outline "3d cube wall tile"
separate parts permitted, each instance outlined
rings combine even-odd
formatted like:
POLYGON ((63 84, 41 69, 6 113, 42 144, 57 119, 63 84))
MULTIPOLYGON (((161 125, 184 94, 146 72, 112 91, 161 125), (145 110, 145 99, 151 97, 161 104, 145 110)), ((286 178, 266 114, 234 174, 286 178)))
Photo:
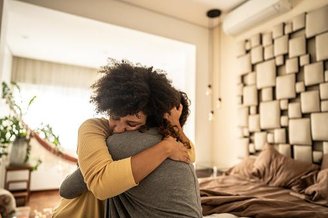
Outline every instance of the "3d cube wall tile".
POLYGON ((253 48, 259 46, 261 41, 261 34, 256 34, 252 36, 250 40, 251 44, 251 48, 253 48))
POLYGON ((323 100, 328 99, 328 83, 324 83, 320 84, 320 99, 323 100))
POLYGON ((275 129, 274 132, 274 143, 280 144, 279 143, 285 144, 286 142, 286 129, 284 128, 280 128, 282 129, 275 129))
POLYGON ((316 112, 320 112, 320 104, 319 91, 317 90, 313 90, 315 91, 309 91, 301 93, 301 109, 302 113, 309 113, 316 112))
POLYGON ((256 152, 255 147, 256 146, 252 143, 250 143, 249 146, 249 153, 255 153, 256 152))
POLYGON ((313 151, 313 155, 312 158, 314 163, 316 163, 320 164, 322 161, 323 156, 323 152, 321 151, 313 151))
POLYGON ((279 144, 278 147, 279 154, 280 153, 288 157, 291 157, 291 145, 287 144, 279 144))
POLYGON ((276 78, 275 80, 276 74, 276 69, 275 65, 274 60, 269 60, 256 65, 256 84, 258 89, 275 86, 276 82, 276 78))
POLYGON ((305 13, 301 14, 297 16, 292 19, 292 25, 293 31, 296 31, 304 28, 305 26, 305 13))
POLYGON ((246 40, 245 43, 245 47, 246 51, 247 51, 251 49, 251 42, 248 40, 246 40))
POLYGON ((245 106, 249 106, 258 105, 258 94, 257 89, 255 85, 251 85, 253 86, 245 86, 243 89, 243 103, 245 106))
POLYGON ((251 72, 252 68, 251 63, 251 58, 250 54, 245 54, 247 55, 244 55, 238 58, 239 65, 240 67, 239 74, 241 75, 251 72))
POLYGON ((277 56, 275 59, 275 62, 276 66, 280 66, 284 64, 284 56, 283 55, 279 55, 281 56, 277 56))
POLYGON ((324 101, 321 101, 321 112, 328 112, 328 100, 324 101))
POLYGON ((236 46, 237 48, 237 57, 238 57, 242 56, 246 54, 245 43, 245 41, 242 41, 238 42, 236 46))
POLYGON ((316 36, 315 42, 316 52, 316 57, 317 61, 325 60, 328 59, 328 32, 316 36))
POLYGON ((311 37, 324 32, 328 30, 328 21, 327 23, 328 17, 328 6, 326 6, 310 12, 309 11, 306 15, 306 26, 305 33, 307 38, 311 37))
POLYGON ((299 72, 299 68, 298 59, 296 56, 295 58, 287 59, 286 62, 286 73, 297 73, 299 72))
POLYGON ((257 132, 253 135, 255 136, 254 139, 255 149, 258 150, 262 150, 267 142, 267 133, 265 132, 257 132))
POLYGON ((328 153, 328 142, 323 142, 323 153, 326 154, 328 153))
POLYGON ((244 137, 248 137, 250 135, 249 131, 247 127, 244 127, 243 130, 243 135, 244 137))
POLYGON ((260 115, 256 114, 257 115, 249 115, 249 125, 248 123, 249 131, 252 132, 257 132, 261 130, 260 127, 260 115))
POLYGON ((294 159, 305 162, 312 163, 312 147, 310 146, 294 145, 293 147, 294 155, 294 159))
POLYGON ((303 55, 306 54, 306 41, 304 36, 302 36, 289 40, 289 56, 290 58, 303 55))
POLYGON ((269 45, 265 47, 264 48, 264 59, 266 60, 270 59, 274 57, 273 46, 274 45, 269 45))
POLYGON ((248 117, 249 115, 248 111, 249 113, 248 109, 249 111, 248 107, 240 107, 238 110, 239 120, 238 118, 239 122, 238 126, 243 127, 247 127, 248 125, 248 117))
POLYGON ((238 84, 237 87, 237 94, 238 96, 242 96, 243 94, 243 86, 244 88, 243 84, 238 84))
POLYGON ((262 34, 262 45, 265 46, 272 45, 272 33, 270 32, 268 33, 266 33, 262 34))
POLYGON ((245 157, 249 155, 248 150, 249 150, 248 145, 249 147, 249 139, 247 138, 241 138, 237 141, 239 141, 238 144, 239 144, 238 148, 239 146, 238 153, 239 151, 238 156, 240 158, 241 158, 245 157))
POLYGON ((300 102, 296 102, 292 103, 289 103, 288 108, 288 117, 291 118, 301 118, 302 116, 301 110, 301 106, 300 102))
POLYGON ((296 97, 295 82, 295 74, 289 74, 291 75, 279 76, 277 77, 276 82, 276 98, 279 99, 285 99, 294 98, 296 97))
POLYGON ((263 48, 262 46, 258 46, 251 49, 251 63, 253 64, 258 63, 263 61, 263 48))
POLYGON ((242 96, 236 96, 236 102, 238 105, 242 105, 243 102, 242 101, 243 97, 242 99, 242 96))
POLYGON ((256 83, 256 73, 254 72, 250 73, 248 73, 245 77, 245 81, 246 85, 255 85, 256 83))
POLYGON ((288 100, 287 99, 284 99, 280 100, 280 109, 283 110, 287 110, 288 108, 288 100))
POLYGON ((325 80, 327 83, 328 81, 328 70, 327 70, 324 72, 325 76, 324 74, 325 80))
POLYGON ((267 142, 271 144, 274 143, 274 134, 272 133, 267 133, 267 142))
POLYGON ((308 54, 304 55, 303 54, 300 58, 300 66, 304 66, 309 64, 310 62, 310 55, 308 54))
POLYGON ((279 101, 272 101, 270 102, 261 102, 260 105, 260 125, 261 129, 269 129, 280 128, 280 108, 279 101))
POLYGON ((312 113, 311 116, 311 127, 313 140, 326 141, 328 141, 328 113, 326 112, 324 113, 312 113))
POLYGON ((280 121, 281 126, 283 127, 287 127, 289 122, 288 116, 281 116, 280 121))
POLYGON ((305 86, 303 81, 301 82, 297 82, 296 85, 295 89, 296 87, 296 93, 300 93, 305 91, 305 86))
POLYGON ((284 30, 284 34, 288 34, 292 32, 293 31, 292 28, 292 23, 287 23, 286 25, 285 23, 284 30))
POLYGON ((261 91, 261 95, 262 99, 261 99, 263 102, 268 101, 272 101, 273 99, 273 88, 269 87, 271 88, 263 88, 261 91))
POLYGON ((304 78, 305 86, 313 85, 321 83, 324 81, 324 69, 323 62, 319 62, 315 63, 304 66, 304 78))
POLYGON ((303 118, 301 119, 290 119, 289 122, 289 142, 290 144, 305 145, 311 145, 312 143, 311 135, 310 120, 309 118, 303 118))
POLYGON ((286 35, 279 37, 274 40, 274 55, 276 56, 283 55, 288 53, 288 35, 286 35))
POLYGON ((279 37, 283 36, 284 32, 283 33, 284 29, 284 24, 282 23, 279 24, 273 27, 273 31, 272 35, 273 39, 275 39, 279 37))
POLYGON ((253 115, 257 114, 257 106, 251 106, 250 109, 250 114, 253 115))

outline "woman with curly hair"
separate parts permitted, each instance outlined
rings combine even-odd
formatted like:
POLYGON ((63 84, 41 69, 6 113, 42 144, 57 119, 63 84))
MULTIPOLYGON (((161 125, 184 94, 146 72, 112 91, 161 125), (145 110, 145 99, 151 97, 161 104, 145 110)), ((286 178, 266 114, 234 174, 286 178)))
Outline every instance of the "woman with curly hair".
POLYGON ((189 114, 189 101, 186 94, 175 89, 163 73, 146 67, 133 65, 124 61, 119 63, 115 62, 104 67, 100 72, 105 74, 91 87, 95 90, 91 100, 95 104, 97 111, 109 114, 109 121, 105 119, 90 119, 84 122, 79 129, 78 144, 78 153, 79 169, 68 177, 63 183, 60 190, 63 197, 72 199, 62 199, 61 203, 54 211, 53 217, 169 217, 201 217, 201 211, 197 181, 192 164, 194 160, 194 148, 184 133, 182 128, 189 114))

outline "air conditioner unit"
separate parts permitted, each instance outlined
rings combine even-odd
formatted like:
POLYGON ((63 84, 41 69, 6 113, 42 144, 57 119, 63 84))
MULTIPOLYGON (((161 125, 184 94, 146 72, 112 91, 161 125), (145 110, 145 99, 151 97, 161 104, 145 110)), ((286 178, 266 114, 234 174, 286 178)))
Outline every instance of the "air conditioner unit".
POLYGON ((223 31, 227 34, 232 35, 236 35, 253 27, 267 20, 283 13, 291 9, 292 7, 290 0, 250 0, 238 7, 234 10, 227 14, 223 21, 223 31))

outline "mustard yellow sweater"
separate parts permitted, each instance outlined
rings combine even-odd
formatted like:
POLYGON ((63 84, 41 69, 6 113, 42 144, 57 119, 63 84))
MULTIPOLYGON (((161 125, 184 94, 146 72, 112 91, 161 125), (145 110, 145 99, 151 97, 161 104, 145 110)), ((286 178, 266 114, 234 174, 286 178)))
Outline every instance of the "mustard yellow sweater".
MULTIPOLYGON (((60 218, 68 217, 77 218, 87 218, 91 217, 95 218, 104 216, 104 203, 102 200, 115 196, 137 185, 134 180, 131 165, 131 157, 116 161, 114 161, 108 151, 106 139, 110 134, 108 119, 93 118, 86 121, 80 126, 78 133, 78 163, 89 191, 77 198, 71 199, 66 199, 62 198, 60 204, 53 210, 53 217, 60 218)), ((195 158, 194 148, 193 144, 189 153, 191 161, 194 162, 195 158)))

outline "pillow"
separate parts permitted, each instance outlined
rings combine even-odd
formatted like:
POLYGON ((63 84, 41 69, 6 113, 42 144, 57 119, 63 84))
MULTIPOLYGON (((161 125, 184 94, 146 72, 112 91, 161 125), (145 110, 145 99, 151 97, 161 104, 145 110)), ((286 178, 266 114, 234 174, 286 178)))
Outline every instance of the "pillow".
POLYGON ((323 155, 323 157, 321 165, 321 170, 326 169, 328 168, 328 153, 327 153, 323 155))
POLYGON ((316 173, 319 167, 311 163, 304 162, 297 160, 292 159, 281 154, 277 151, 271 146, 267 146, 267 148, 261 152, 254 163, 254 166, 252 174, 257 177, 268 185, 281 187, 288 188, 299 185, 299 181, 302 177, 312 173, 316 173))
POLYGON ((238 164, 226 171, 226 174, 231 175, 235 175, 244 178, 251 179, 255 177, 252 174, 253 167, 254 165, 255 160, 256 159, 249 156, 247 157, 246 157, 238 164))
POLYGON ((327 187, 328 181, 328 169, 322 169, 318 174, 316 183, 310 186, 305 189, 305 194, 309 196, 310 196, 310 199, 309 200, 315 203, 323 205, 328 206, 328 185, 327 187))

